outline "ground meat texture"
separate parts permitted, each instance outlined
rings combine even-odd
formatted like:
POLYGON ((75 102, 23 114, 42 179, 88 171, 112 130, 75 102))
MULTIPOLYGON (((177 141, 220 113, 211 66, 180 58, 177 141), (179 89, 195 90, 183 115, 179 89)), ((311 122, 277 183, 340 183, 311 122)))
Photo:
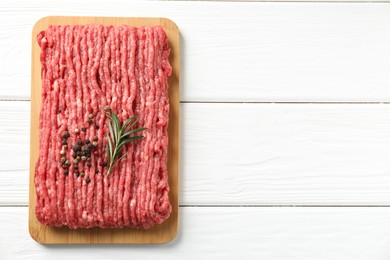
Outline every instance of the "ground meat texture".
POLYGON ((88 25, 51 26, 37 36, 41 52, 40 59, 42 67, 42 101, 39 126, 39 156, 35 166, 36 208, 36 217, 42 223, 49 226, 66 226, 70 228, 91 228, 97 226, 103 228, 149 228, 166 220, 172 211, 168 196, 169 191, 167 167, 168 125, 169 102, 168 95, 168 78, 171 73, 168 57, 170 52, 166 35, 162 28, 158 26, 145 27, 88 25), (108 162, 105 150, 107 143, 105 136, 109 133, 104 108, 107 104, 122 122, 134 114, 139 120, 135 127, 148 127, 142 134, 146 137, 123 147, 123 153, 127 153, 108 176, 104 162, 108 162), (74 163, 72 147, 81 139, 84 146, 87 139, 91 141, 96 135, 98 139, 98 146, 92 150, 88 167, 85 161, 74 163), (69 131, 69 137, 62 138, 63 131, 69 131), (69 161, 68 165, 60 161, 62 156, 69 161), (63 149, 64 142, 68 145, 68 149, 63 149), (83 171, 84 177, 76 176, 83 171), (92 113, 92 124, 89 117, 92 113))

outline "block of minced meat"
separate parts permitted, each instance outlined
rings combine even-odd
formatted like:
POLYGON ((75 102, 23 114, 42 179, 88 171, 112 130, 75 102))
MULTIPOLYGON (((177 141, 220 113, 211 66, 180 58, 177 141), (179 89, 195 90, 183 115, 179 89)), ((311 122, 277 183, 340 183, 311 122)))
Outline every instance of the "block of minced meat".
POLYGON ((172 71, 168 58, 170 52, 166 35, 162 27, 156 26, 145 27, 88 25, 51 26, 36 37, 41 50, 40 59, 41 63, 42 95, 39 126, 39 156, 35 167, 36 207, 36 216, 39 221, 48 226, 66 226, 73 229, 97 227, 106 228, 121 228, 126 227, 147 229, 166 220, 170 215, 172 209, 168 196, 169 190, 167 164, 169 99, 168 98, 168 77, 172 71), (133 129, 148 128, 140 132, 131 134, 127 137, 140 135, 144 137, 124 144, 118 154, 116 165, 108 172, 110 158, 107 151, 109 147, 108 139, 119 132, 112 133, 109 128, 113 114, 117 115, 120 126, 133 117, 133 129))

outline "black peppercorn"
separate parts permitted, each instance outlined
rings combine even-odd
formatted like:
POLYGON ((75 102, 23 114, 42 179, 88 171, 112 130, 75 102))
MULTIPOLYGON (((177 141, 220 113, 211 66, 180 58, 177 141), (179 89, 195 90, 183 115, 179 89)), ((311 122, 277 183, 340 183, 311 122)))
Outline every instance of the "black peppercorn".
POLYGON ((74 169, 77 170, 78 170, 78 165, 74 165, 74 169))
POLYGON ((73 149, 73 151, 77 152, 81 150, 81 146, 79 145, 74 145, 72 149, 73 149))
POLYGON ((71 155, 73 156, 72 157, 75 159, 77 158, 77 154, 75 153, 71 155))
POLYGON ((80 129, 84 132, 86 132, 86 129, 87 128, 83 127, 80 129))
POLYGON ((95 172, 95 174, 98 174, 99 172, 100 171, 96 169, 95 172))
POLYGON ((68 169, 67 171, 66 169, 64 172, 65 175, 68 175, 69 173, 68 169))
POLYGON ((61 113, 62 112, 61 108, 58 108, 57 113, 61 113))
POLYGON ((65 139, 63 140, 62 141, 62 145, 67 145, 67 141, 65 139))
POLYGON ((83 171, 80 175, 80 177, 84 178, 85 177, 85 173, 83 171))
POLYGON ((76 152, 77 156, 81 156, 82 154, 82 152, 80 151, 78 151, 76 152))
POLYGON ((107 162, 103 162, 103 167, 106 167, 107 166, 107 162))
POLYGON ((77 142, 78 145, 82 145, 82 140, 78 139, 77 142))
POLYGON ((75 172, 75 176, 78 177, 80 176, 80 173, 79 172, 75 172))
POLYGON ((92 166, 91 162, 87 162, 86 166, 87 164, 87 167, 91 167, 92 166))
POLYGON ((89 143, 88 146, 89 149, 93 149, 94 147, 95 146, 91 143, 89 143))
POLYGON ((90 183, 90 178, 88 176, 85 180, 85 181, 87 184, 90 183))
POLYGON ((88 140, 85 140, 85 142, 87 145, 90 144, 90 140, 86 139, 88 140))
POLYGON ((93 120, 92 119, 88 119, 88 123, 91 124, 93 123, 93 120))
POLYGON ((97 141, 98 139, 97 135, 96 137, 95 135, 93 138, 93 141, 97 141))
POLYGON ((68 131, 63 131, 62 134, 62 138, 66 138, 65 139, 69 138, 70 135, 68 131))
POLYGON ((95 124, 95 129, 99 129, 99 125, 95 124))

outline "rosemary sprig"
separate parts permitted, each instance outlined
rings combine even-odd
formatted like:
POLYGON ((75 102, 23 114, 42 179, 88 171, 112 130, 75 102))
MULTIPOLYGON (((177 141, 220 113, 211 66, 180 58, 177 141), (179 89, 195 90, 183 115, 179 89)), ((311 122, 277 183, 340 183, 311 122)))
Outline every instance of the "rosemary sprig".
POLYGON ((123 159, 127 153, 126 153, 121 156, 120 155, 122 149, 125 144, 138 140, 144 137, 143 135, 138 136, 134 136, 134 134, 142 131, 148 128, 140 128, 132 129, 138 121, 135 115, 126 120, 122 125, 117 115, 107 106, 104 109, 108 118, 108 125, 110 134, 106 136, 108 144, 107 144, 106 148, 108 159, 108 165, 107 176, 122 158, 123 159))

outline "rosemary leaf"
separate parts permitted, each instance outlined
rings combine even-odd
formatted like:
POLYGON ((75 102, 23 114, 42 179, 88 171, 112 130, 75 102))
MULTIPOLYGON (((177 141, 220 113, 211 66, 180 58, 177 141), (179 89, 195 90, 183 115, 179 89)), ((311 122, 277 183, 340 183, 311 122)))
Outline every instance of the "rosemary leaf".
POLYGON ((123 146, 128 143, 136 141, 144 137, 143 135, 138 136, 134 136, 134 134, 148 129, 146 128, 142 128, 132 129, 138 121, 135 115, 126 120, 122 125, 117 115, 107 106, 104 109, 106 112, 108 119, 109 135, 106 136, 107 140, 107 145, 106 147, 108 164, 107 176, 117 164, 121 160, 128 154, 126 153, 120 156, 123 146))

